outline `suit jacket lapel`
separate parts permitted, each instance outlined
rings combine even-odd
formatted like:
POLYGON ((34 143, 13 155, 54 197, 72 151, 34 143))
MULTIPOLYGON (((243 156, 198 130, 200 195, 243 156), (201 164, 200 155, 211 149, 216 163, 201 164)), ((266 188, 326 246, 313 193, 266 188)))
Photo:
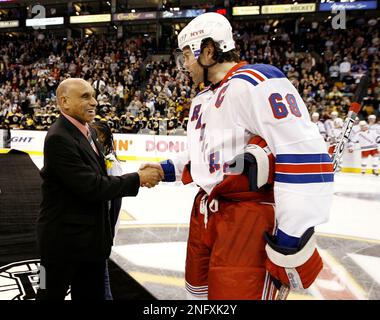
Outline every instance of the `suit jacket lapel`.
MULTIPOLYGON (((105 164, 102 153, 100 152, 99 145, 97 145, 97 147, 99 151, 100 156, 97 156, 96 152, 93 150, 89 142, 85 136, 69 121, 63 116, 60 117, 61 120, 70 133, 78 142, 82 150, 86 151, 86 152, 90 157, 98 166, 103 172, 104 173, 106 173, 105 164)), ((93 138, 93 139, 96 145, 96 139, 93 138)))

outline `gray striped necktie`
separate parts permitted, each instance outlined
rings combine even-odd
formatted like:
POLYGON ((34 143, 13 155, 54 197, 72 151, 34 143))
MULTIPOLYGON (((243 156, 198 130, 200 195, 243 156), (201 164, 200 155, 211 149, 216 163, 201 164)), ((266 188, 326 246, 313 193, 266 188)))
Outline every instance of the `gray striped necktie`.
POLYGON ((99 153, 93 140, 91 134, 89 130, 87 132, 87 138, 91 146, 96 153, 98 156, 99 154, 99 153))

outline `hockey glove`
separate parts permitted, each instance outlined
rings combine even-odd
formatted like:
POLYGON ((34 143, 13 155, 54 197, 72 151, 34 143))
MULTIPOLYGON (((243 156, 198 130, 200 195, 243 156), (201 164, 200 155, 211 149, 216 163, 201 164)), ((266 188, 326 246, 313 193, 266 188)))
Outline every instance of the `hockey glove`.
POLYGON ((243 153, 236 156, 233 160, 228 162, 227 173, 234 174, 245 174, 249 180, 249 187, 251 191, 256 191, 267 183, 273 183, 273 178, 274 158, 266 144, 265 140, 257 136, 250 140, 249 144, 245 148, 243 153))
POLYGON ((314 228, 309 228, 300 239, 299 244, 297 248, 290 248, 278 245, 275 237, 265 233, 267 258, 265 265, 271 276, 279 281, 283 284, 289 286, 294 289, 307 289, 314 281, 323 267, 323 263, 316 247, 316 242, 314 234, 314 228))

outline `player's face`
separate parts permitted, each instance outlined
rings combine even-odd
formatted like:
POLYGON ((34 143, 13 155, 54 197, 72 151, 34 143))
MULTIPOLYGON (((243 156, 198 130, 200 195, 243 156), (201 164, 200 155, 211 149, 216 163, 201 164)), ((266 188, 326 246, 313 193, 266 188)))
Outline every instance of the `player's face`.
POLYGON ((192 78, 194 83, 197 85, 203 81, 203 69, 197 62, 197 60, 191 50, 187 48, 186 47, 183 51, 184 62, 184 66, 189 73, 192 78))

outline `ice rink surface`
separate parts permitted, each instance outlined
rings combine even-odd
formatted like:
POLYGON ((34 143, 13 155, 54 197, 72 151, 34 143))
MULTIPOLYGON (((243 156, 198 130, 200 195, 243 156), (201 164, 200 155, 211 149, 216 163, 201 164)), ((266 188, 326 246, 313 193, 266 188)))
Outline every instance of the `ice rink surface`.
MULTIPOLYGON (((335 194, 329 222, 316 228, 319 249, 324 260, 324 268, 311 288, 301 292, 291 292, 288 299, 380 299, 380 177, 346 173, 336 173, 335 178, 335 194)), ((151 189, 141 188, 136 198, 124 198, 120 218, 118 231, 111 257, 114 261, 159 299, 185 299, 184 280, 184 273, 189 216, 197 187, 193 185, 184 186, 180 183, 161 183, 156 187, 151 189)), ((126 173, 138 170, 139 162, 122 163, 126 173)), ((42 167, 42 157, 32 157, 38 167, 42 167)))

